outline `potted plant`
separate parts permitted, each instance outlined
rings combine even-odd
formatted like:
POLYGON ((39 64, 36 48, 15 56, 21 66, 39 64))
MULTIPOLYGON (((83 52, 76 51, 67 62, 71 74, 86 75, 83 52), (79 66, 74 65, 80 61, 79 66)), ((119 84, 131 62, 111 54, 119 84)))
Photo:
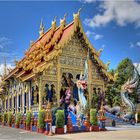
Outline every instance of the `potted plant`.
POLYGON ((20 118, 21 120, 22 114, 20 112, 16 114, 16 115, 15 128, 19 128, 20 118))
POLYGON ((57 110, 56 117, 56 126, 55 133, 58 134, 64 134, 64 125, 65 121, 64 110, 57 110))
POLYGON ((8 126, 11 127, 12 125, 12 112, 9 112, 8 115, 8 126))
POLYGON ((31 111, 28 111, 26 115, 26 130, 30 130, 30 125, 32 113, 31 111))
POLYGON ((99 131, 98 121, 97 116, 96 109, 90 109, 90 125, 91 123, 90 131, 99 131))
POLYGON ((39 131, 38 129, 39 133, 44 133, 45 129, 45 120, 44 122, 45 116, 45 111, 44 110, 40 110, 38 116, 38 127, 39 131))

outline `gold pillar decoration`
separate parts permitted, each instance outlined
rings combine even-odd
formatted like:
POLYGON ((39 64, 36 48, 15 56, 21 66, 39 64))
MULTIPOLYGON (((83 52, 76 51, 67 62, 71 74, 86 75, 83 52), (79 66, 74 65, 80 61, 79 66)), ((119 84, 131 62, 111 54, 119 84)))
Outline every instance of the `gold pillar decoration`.
POLYGON ((7 111, 9 111, 10 106, 9 105, 9 97, 8 95, 7 102, 8 102, 7 105, 8 103, 7 107, 7 111))
POLYGON ((89 108, 91 105, 92 91, 91 87, 92 81, 92 62, 89 57, 89 49, 88 52, 87 58, 88 62, 88 85, 89 99, 89 108))
MULTIPOLYGON (((26 106, 24 105, 26 108, 26 110, 30 110, 28 109, 29 99, 29 86, 27 82, 26 85, 25 89, 24 94, 26 93, 26 106)), ((25 98, 25 95, 24 96, 25 98)), ((25 99, 24 98, 24 100, 25 100, 25 99)), ((24 103, 25 105, 25 102, 24 103)))
POLYGON ((6 112, 6 99, 4 99, 4 112, 6 112))
POLYGON ((14 95, 12 95, 12 111, 14 114, 14 95))
POLYGON ((17 103, 16 101, 17 105, 17 108, 16 113, 18 113, 19 101, 18 102, 19 98, 18 96, 20 95, 17 93, 16 99, 17 103))
POLYGON ((60 95, 61 81, 61 68, 60 61, 60 57, 58 57, 57 62, 57 104, 60 105, 60 95))
POLYGON ((39 110, 41 110, 42 106, 42 71, 39 75, 39 80, 38 78, 39 82, 38 80, 39 85, 38 83, 39 87, 39 110))
MULTIPOLYGON (((25 97, 24 99, 25 95, 25 88, 23 88, 22 95, 22 110, 23 112, 21 113, 24 113, 24 111, 25 101, 24 103, 25 97)), ((23 83, 23 85, 24 85, 24 84, 23 83)))

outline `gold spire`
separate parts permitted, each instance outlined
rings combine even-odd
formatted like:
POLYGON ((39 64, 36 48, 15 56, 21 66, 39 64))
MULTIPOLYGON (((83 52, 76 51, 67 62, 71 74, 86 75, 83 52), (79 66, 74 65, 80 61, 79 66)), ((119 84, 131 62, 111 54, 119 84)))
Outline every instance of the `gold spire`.
POLYGON ((60 19, 60 25, 64 25, 65 27, 66 23, 66 17, 68 14, 67 13, 65 14, 63 19, 60 19))
POLYGON ((106 70, 108 70, 110 63, 110 61, 109 61, 105 64, 106 70))
POLYGON ((79 18, 81 10, 83 9, 84 5, 82 5, 81 9, 80 7, 77 13, 75 14, 73 14, 74 19, 79 18))
POLYGON ((42 20, 41 19, 40 28, 40 32, 39 30, 40 38, 44 33, 44 25, 42 20))
POLYGON ((6 59, 4 56, 4 77, 6 77, 7 72, 7 68, 6 59))
POLYGON ((32 40, 30 40, 30 45, 31 47, 34 43, 34 41, 32 40))
POLYGON ((97 53, 98 57, 100 57, 102 52, 103 52, 104 48, 104 47, 100 49, 99 49, 97 53))
POLYGON ((55 16, 52 22, 52 27, 56 27, 56 22, 57 16, 55 16))

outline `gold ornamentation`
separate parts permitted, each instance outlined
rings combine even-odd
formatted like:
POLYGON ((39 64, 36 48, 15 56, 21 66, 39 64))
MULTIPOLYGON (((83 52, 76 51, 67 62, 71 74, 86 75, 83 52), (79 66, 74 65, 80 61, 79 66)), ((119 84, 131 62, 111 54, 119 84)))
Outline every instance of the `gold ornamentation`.
POLYGON ((41 38, 44 33, 44 25, 42 20, 41 19, 40 27, 40 31, 39 32, 41 38))

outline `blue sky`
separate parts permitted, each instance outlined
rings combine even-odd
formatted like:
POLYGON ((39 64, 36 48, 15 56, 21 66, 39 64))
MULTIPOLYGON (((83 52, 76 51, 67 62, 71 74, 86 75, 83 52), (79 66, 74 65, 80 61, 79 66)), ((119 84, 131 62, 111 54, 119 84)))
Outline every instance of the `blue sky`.
POLYGON ((73 13, 76 12, 84 3, 84 7, 80 15, 84 30, 93 46, 98 50, 104 46, 104 51, 102 52, 101 59, 105 63, 109 60, 111 61, 110 68, 115 68, 122 59, 128 57, 135 63, 140 61, 140 54, 139 56, 140 48, 140 5, 139 1, 131 0, 118 1, 118 0, 112 2, 108 1, 84 0, 80 1, 66 1, 41 1, 43 2, 35 1, 25 1, 13 2, 15 1, 7 2, 0 2, 0 64, 0 72, 2 71, 4 58, 5 56, 9 66, 14 65, 14 59, 19 60, 24 56, 24 52, 29 48, 30 42, 32 40, 36 40, 39 36, 39 28, 41 19, 42 17, 45 27, 45 31, 51 26, 51 22, 56 15, 57 17, 57 25, 59 25, 59 20, 63 17, 65 13, 68 13, 67 20, 67 24, 73 20, 73 13))

